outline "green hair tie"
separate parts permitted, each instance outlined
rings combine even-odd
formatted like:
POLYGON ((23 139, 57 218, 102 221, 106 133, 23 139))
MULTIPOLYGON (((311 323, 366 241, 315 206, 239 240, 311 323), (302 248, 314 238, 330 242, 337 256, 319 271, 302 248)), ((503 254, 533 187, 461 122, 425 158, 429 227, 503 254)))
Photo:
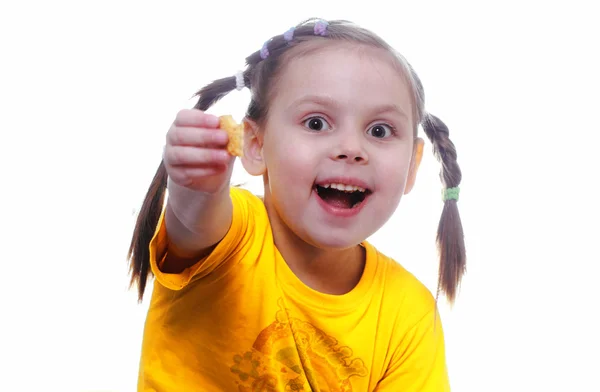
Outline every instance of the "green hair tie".
POLYGON ((452 187, 454 188, 449 188, 442 190, 442 195, 443 201, 452 200, 457 200, 458 202, 460 188, 458 187, 452 187))

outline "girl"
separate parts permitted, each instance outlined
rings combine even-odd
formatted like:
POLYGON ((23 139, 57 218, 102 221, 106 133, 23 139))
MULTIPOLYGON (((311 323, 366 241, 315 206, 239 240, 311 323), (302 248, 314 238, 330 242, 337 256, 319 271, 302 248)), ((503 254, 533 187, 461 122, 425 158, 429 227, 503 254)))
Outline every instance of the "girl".
POLYGON ((180 111, 167 135, 163 160, 151 185, 138 218, 129 253, 133 283, 137 283, 141 301, 149 273, 156 278, 146 322, 139 375, 139 391, 449 391, 442 330, 433 296, 416 278, 365 240, 391 218, 403 195, 411 191, 423 152, 423 140, 416 135, 421 124, 442 164, 445 205, 438 233, 441 257, 439 285, 452 302, 465 266, 463 235, 456 204, 461 173, 456 162, 456 152, 443 122, 424 111, 423 86, 407 61, 373 33, 344 21, 309 20, 270 40, 248 57, 244 73, 215 81, 199 91, 195 109, 180 111), (229 184, 234 158, 226 150, 228 139, 217 118, 203 112, 235 88, 249 87, 252 98, 244 120, 243 167, 252 175, 264 178, 264 200, 229 184))

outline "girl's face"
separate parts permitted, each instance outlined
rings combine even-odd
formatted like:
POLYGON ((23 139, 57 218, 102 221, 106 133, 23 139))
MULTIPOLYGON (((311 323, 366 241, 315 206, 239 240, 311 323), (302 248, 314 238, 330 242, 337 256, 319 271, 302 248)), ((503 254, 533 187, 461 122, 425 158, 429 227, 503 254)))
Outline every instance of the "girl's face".
POLYGON ((316 51, 292 59, 285 67, 276 85, 276 92, 270 104, 268 117, 255 142, 254 155, 262 162, 265 178, 265 201, 271 219, 304 242, 321 249, 351 247, 363 241, 379 229, 391 216, 397 207, 402 195, 412 187, 420 159, 423 141, 414 139, 411 96, 409 88, 387 53, 381 49, 342 43, 323 47, 316 51))

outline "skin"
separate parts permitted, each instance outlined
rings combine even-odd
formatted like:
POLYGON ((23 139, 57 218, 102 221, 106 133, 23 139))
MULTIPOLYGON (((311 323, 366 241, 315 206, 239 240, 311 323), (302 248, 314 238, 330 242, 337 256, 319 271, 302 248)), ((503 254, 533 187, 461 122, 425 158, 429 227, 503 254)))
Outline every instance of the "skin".
POLYGON ((358 245, 385 224, 395 211, 403 195, 412 190, 422 155, 423 140, 414 136, 410 89, 390 58, 390 54, 381 49, 338 42, 301 56, 292 57, 279 76, 276 97, 270 104, 268 117, 262 126, 246 119, 245 149, 242 161, 245 168, 251 175, 264 176, 265 203, 273 229, 275 243, 293 272, 308 286, 325 293, 342 294, 351 290, 360 279, 365 263, 364 249, 358 245), (350 217, 340 217, 326 211, 318 202, 314 184, 331 176, 354 178, 363 181, 371 192, 358 214, 350 217))

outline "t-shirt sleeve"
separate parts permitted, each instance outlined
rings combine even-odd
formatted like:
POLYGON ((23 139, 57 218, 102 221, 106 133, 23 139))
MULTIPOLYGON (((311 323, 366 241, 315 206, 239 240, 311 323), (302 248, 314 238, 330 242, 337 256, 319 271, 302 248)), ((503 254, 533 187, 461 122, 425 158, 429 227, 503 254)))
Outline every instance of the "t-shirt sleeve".
POLYGON ((410 392, 450 392, 450 387, 446 364, 444 335, 440 317, 437 309, 432 309, 411 328, 403 337, 395 351, 388 369, 376 388, 377 392, 399 391, 410 392))
POLYGON ((193 265, 180 273, 176 274, 162 272, 159 267, 164 261, 167 255, 167 235, 164 217, 165 213, 164 208, 159 221, 155 233, 149 245, 150 261, 151 270, 158 283, 172 290, 180 290, 189 284, 192 280, 199 279, 212 273, 231 258, 245 243, 249 242, 252 231, 250 226, 254 222, 249 218, 251 206, 249 200, 251 196, 248 191, 232 187, 230 192, 233 208, 232 222, 225 236, 210 254, 193 265))

